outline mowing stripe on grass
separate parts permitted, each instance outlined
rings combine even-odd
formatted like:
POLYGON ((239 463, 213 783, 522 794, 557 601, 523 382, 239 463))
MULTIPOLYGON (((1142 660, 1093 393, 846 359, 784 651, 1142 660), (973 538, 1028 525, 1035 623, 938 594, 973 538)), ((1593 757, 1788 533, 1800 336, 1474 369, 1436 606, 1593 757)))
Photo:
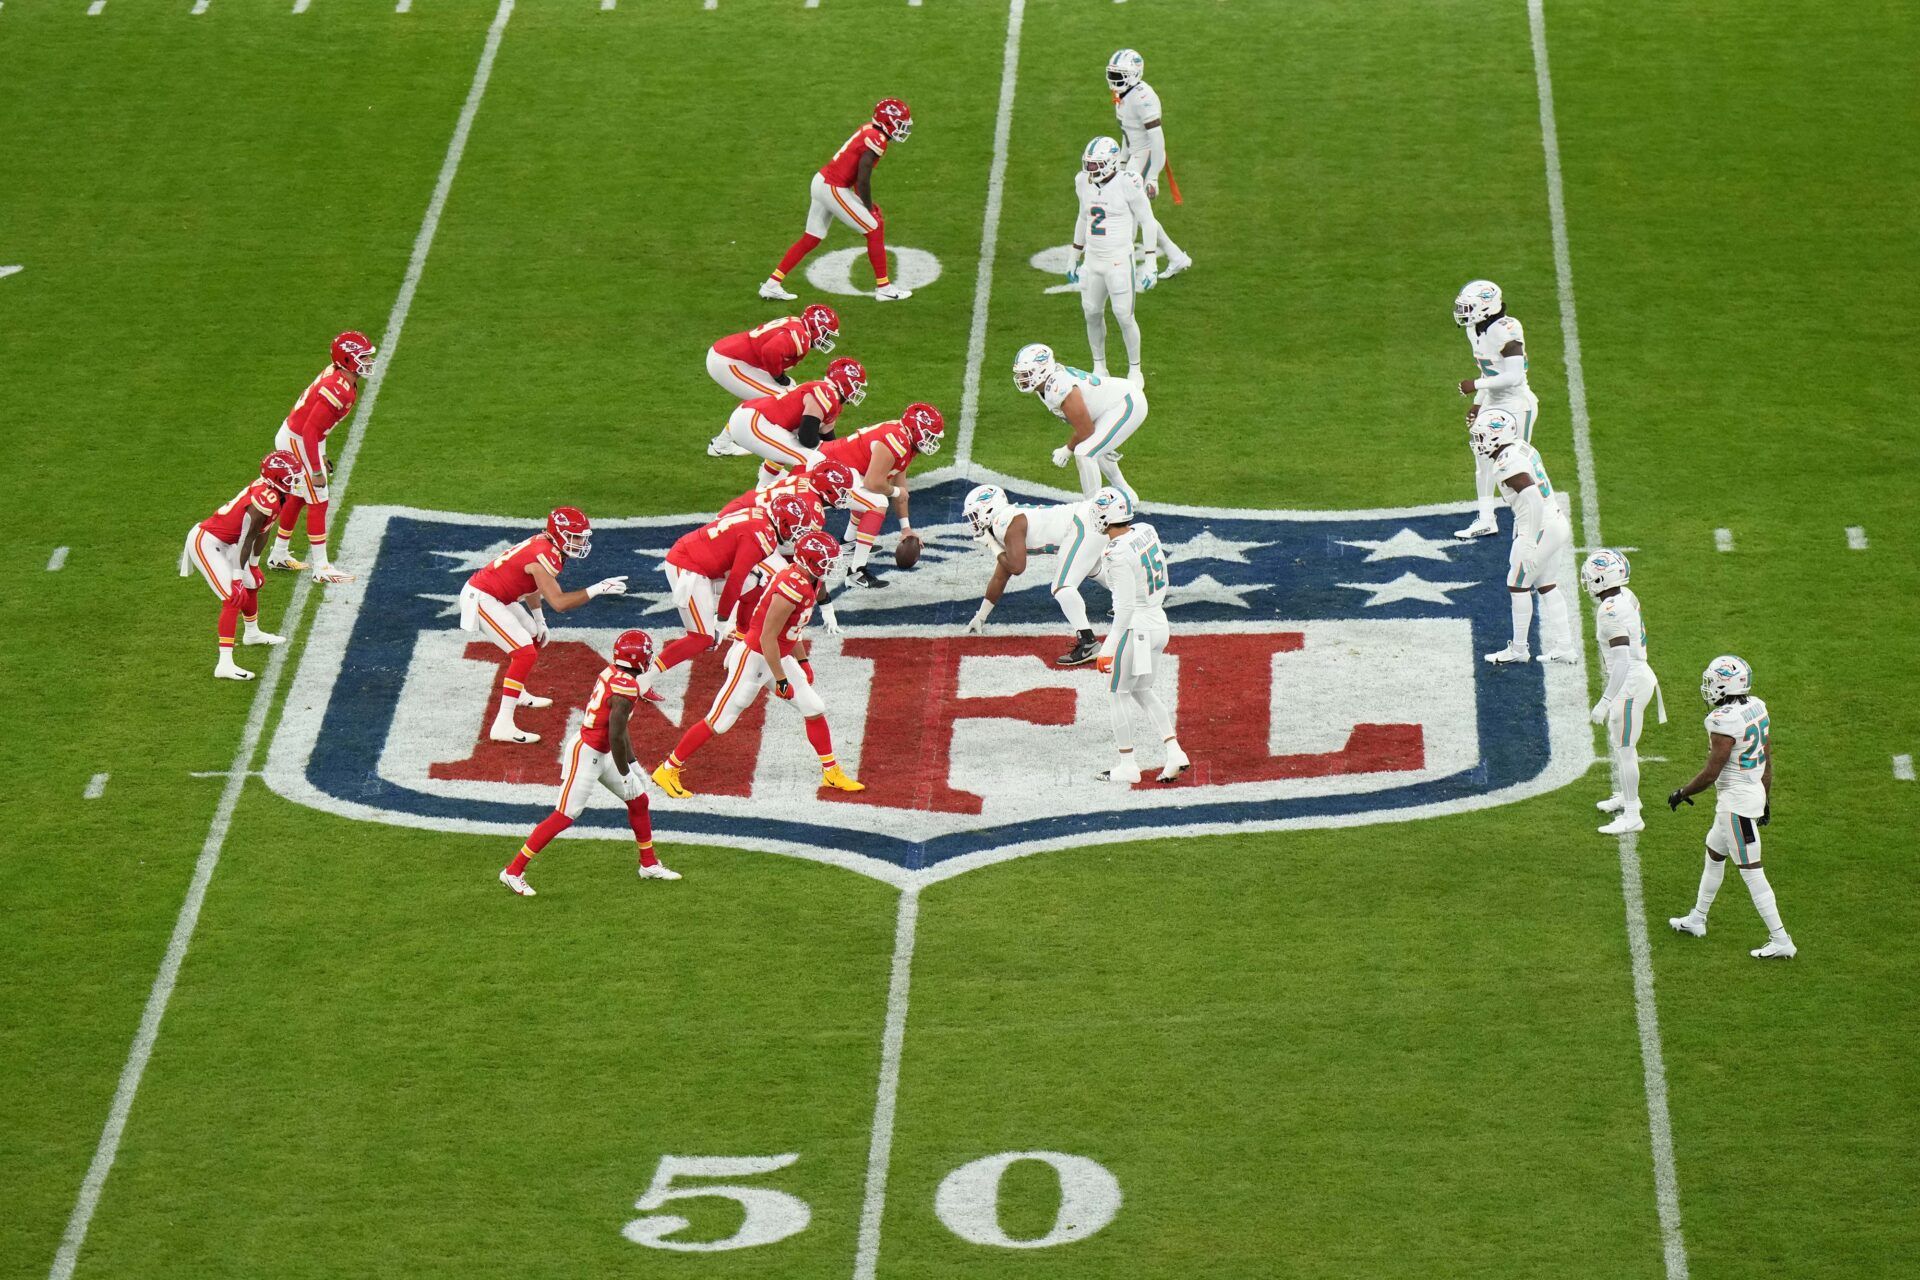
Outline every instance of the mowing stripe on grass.
MULTIPOLYGON (((256 692, 192 878, 116 1088, 105 1125, 49 1273, 52 1280, 70 1280, 123 1136, 133 1103, 194 932, 199 915, 285 667, 290 645, 275 646, 256 692)), ((372 373, 333 476, 336 510, 342 510, 350 476, 398 343, 515 0, 500 0, 425 214, 380 345, 383 356, 372 373)), ((313 581, 303 574, 297 580, 286 609, 289 637, 302 618, 313 581)))
POLYGON ((1870 546, 1864 527, 1856 526, 1846 528, 1846 536, 1849 549, 1854 550, 1866 550, 1870 546))
POLYGON ((1722 553, 1729 553, 1735 551, 1735 543, 1732 531, 1726 528, 1715 528, 1714 535, 1716 550, 1722 553))
POLYGON ((894 1126, 900 1067, 909 1003, 912 961, 917 933, 920 888, 910 887, 902 891, 898 907, 895 944, 890 970, 887 1013, 884 1026, 881 1063, 854 1273, 855 1280, 872 1280, 876 1273, 894 1126))
POLYGON ((85 786, 82 797, 89 800, 99 799, 103 796, 110 775, 104 771, 93 775, 85 786))
POLYGON ((989 175, 966 366, 954 466, 964 474, 969 468, 978 410, 980 376, 986 350, 989 303, 1001 212, 1025 0, 1011 0, 995 131, 993 155, 989 175))
POLYGON ((1895 780, 1911 782, 1915 780, 1914 760, 1911 754, 1897 754, 1892 757, 1892 769, 1895 780))
MULTIPOLYGON (((1636 835, 1619 836, 1621 887, 1632 968, 1636 1018, 1641 1052, 1657 1207, 1666 1273, 1670 1280, 1684 1280, 1689 1270, 1682 1228, 1664 1062, 1636 835)), ((1539 109, 1556 277, 1581 504, 1583 540, 1589 546, 1602 546, 1600 515, 1566 222, 1563 184, 1542 0, 1528 0, 1528 15, 1539 109)))

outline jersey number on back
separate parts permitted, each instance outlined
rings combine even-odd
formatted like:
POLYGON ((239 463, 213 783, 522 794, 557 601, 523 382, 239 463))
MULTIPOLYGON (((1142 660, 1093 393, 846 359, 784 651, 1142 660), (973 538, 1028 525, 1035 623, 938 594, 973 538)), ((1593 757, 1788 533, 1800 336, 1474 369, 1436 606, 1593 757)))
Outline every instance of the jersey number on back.
POLYGON ((1167 575, 1159 543, 1155 542, 1142 551, 1139 558, 1147 577, 1147 586, 1149 594, 1164 590, 1167 584, 1167 575))
POLYGON ((1101 385, 1101 379, 1097 376, 1083 370, 1074 367, 1062 366, 1066 372, 1078 379, 1090 385, 1095 386, 1101 385))
POLYGON ((1763 717, 1755 723, 1748 725, 1743 736, 1744 748, 1738 761, 1741 769, 1751 769, 1763 766, 1767 760, 1770 746, 1769 727, 1770 717, 1763 717))

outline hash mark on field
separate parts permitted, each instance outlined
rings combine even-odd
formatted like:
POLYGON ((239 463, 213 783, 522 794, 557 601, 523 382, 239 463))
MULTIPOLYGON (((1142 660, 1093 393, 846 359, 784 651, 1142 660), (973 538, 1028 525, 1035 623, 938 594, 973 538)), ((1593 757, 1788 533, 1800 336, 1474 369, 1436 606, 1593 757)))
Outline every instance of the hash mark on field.
POLYGON ((195 4, 191 11, 191 15, 197 16, 205 13, 210 5, 210 0, 195 0, 195 4))
POLYGON ((814 9, 819 7, 820 0, 804 0, 803 8, 814 9))
POLYGON ((93 775, 87 783, 83 792, 83 798, 90 800, 100 799, 103 795, 110 775, 104 771, 93 775))
POLYGON ((0 265, 0 278, 2 278, 19 273, 23 270, 23 265, 19 264, 12 264, 8 265, 0 265))
POLYGON ((1911 782, 1915 780, 1914 760, 1911 754, 1897 754, 1892 757, 1892 769, 1895 780, 1911 782))
POLYGON ((718 9, 718 0, 704 0, 703 8, 710 11, 718 9))
POLYGON ((292 11, 293 14, 300 14, 306 12, 309 6, 310 0, 294 0, 292 11))
POLYGON ((1734 537, 1731 530, 1726 528, 1716 528, 1714 532, 1714 538, 1717 551, 1724 553, 1734 552, 1735 547, 1734 537))
POLYGON ((56 572, 61 570, 66 562, 69 554, 70 548, 66 546, 61 546, 54 549, 50 556, 46 566, 46 572, 56 572))
POLYGON ((411 0, 397 0, 395 8, 395 13, 406 13, 410 12, 411 6, 411 0))
POLYGON ((87 16, 99 16, 105 8, 106 0, 92 0, 87 11, 87 16))
POLYGON ((617 0, 601 0, 600 7, 602 11, 610 11, 616 9, 617 0))
POLYGON ((1851 550, 1866 550, 1870 546, 1864 527, 1852 526, 1846 529, 1847 544, 1851 550))

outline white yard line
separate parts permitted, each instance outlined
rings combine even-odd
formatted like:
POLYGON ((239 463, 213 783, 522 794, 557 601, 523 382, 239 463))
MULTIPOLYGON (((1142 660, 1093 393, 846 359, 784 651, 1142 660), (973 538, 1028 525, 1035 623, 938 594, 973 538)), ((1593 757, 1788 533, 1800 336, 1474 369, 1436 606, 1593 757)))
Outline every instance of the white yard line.
MULTIPOLYGON (((1643 894, 1643 879, 1635 834, 1619 837, 1619 858, 1624 915, 1631 959, 1636 1018, 1641 1054, 1658 1218, 1667 1280, 1684 1280, 1689 1271, 1682 1228, 1664 1059, 1643 894)), ((1564 190, 1542 0, 1528 0, 1528 14, 1540 117, 1553 247, 1581 506, 1583 541, 1590 546, 1602 545, 1600 514, 1565 211, 1564 190)))
POLYGON ((1892 757, 1892 769, 1895 780, 1911 782, 1915 780, 1915 770, 1913 756, 1909 754, 1897 754, 1892 757))
MULTIPOLYGON (((203 904, 285 668, 289 644, 275 647, 256 689, 247 720, 166 951, 155 978, 94 1155, 86 1173, 49 1274, 52 1280, 70 1279, 117 1154, 146 1065, 150 1059, 203 904)), ((404 278, 380 342, 381 357, 370 377, 333 479, 335 510, 344 512, 349 478, 395 352, 477 111, 480 105, 515 0, 500 0, 410 257, 404 278)), ((313 582, 303 574, 296 581, 286 613, 288 632, 299 624, 313 582)))
POLYGON ((1735 543, 1734 536, 1731 530, 1726 528, 1716 528, 1714 532, 1714 539, 1717 552, 1728 553, 1735 551, 1735 543))
POLYGON ((85 787, 83 793, 83 798, 90 800, 98 799, 103 796, 110 776, 106 771, 92 775, 85 787))
POLYGON ((1852 526, 1845 529, 1849 550, 1865 550, 1869 548, 1869 543, 1865 528, 1858 526, 1852 526))
POLYGON ((46 572, 58 572, 64 567, 70 552, 70 548, 66 546, 55 547, 46 565, 46 572))
POLYGON ((870 1143, 869 1159, 854 1272, 855 1280, 872 1280, 876 1275, 894 1126, 901 1060, 908 1013, 912 962, 917 934, 920 888, 911 886, 902 891, 898 907, 895 942, 890 971, 887 1010, 882 1043, 882 1057, 870 1143))
POLYGON ((1025 0, 1011 0, 1001 83, 978 266, 954 466, 964 474, 970 466, 978 412, 980 378, 986 351, 990 296, 1001 212, 1025 0))

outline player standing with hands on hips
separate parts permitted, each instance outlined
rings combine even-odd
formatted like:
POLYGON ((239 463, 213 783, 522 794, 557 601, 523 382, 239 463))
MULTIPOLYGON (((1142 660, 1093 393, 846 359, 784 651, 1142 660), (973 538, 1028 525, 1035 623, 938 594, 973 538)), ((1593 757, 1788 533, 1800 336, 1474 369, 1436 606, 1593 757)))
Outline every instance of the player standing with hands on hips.
MULTIPOLYGON (((1111 57, 1106 69, 1106 80, 1113 95, 1116 115, 1124 141, 1119 161, 1139 178, 1148 199, 1157 198, 1160 176, 1164 170, 1171 182, 1160 100, 1154 89, 1143 81, 1144 62, 1137 50, 1121 49, 1111 57)), ((1168 268, 1159 278, 1168 278, 1190 268, 1193 260, 1161 229, 1160 240, 1168 256, 1168 268)), ((1176 185, 1175 200, 1179 199, 1176 185)))

